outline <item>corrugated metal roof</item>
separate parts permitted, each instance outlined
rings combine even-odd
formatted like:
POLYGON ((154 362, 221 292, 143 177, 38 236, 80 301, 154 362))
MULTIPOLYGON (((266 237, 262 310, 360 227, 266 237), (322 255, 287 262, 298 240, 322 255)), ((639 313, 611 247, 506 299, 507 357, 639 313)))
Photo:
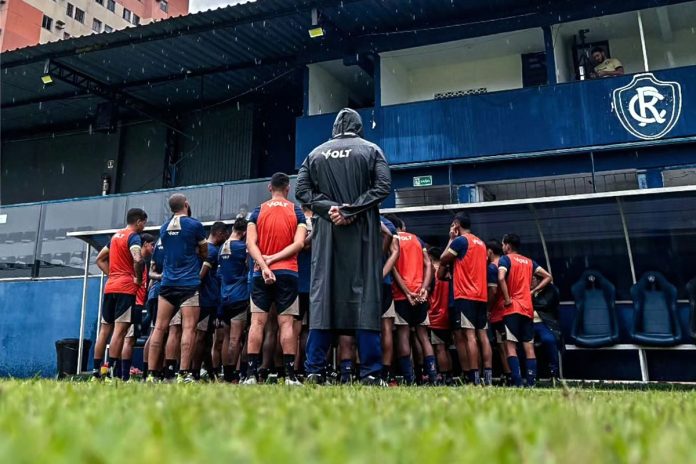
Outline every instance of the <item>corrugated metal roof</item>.
MULTIPOLYGON (((444 41, 443 31, 477 25, 472 34, 484 35, 497 32, 491 21, 506 21, 509 28, 520 27, 518 18, 534 15, 559 22, 563 8, 588 8, 570 0, 553 1, 549 0, 258 0, 116 31, 59 41, 3 53, 0 76, 2 87, 2 132, 52 124, 59 125, 84 118, 100 99, 96 97, 86 97, 66 84, 60 83, 45 88, 40 81, 45 60, 49 58, 93 77, 104 83, 138 98, 159 109, 184 109, 234 97, 271 81, 294 75, 289 72, 307 62, 340 58, 356 51, 378 50, 415 45, 416 41, 444 41), (314 6, 319 9, 329 31, 323 40, 311 40, 307 32, 311 25, 311 10, 314 6)), ((611 0, 595 1, 587 14, 602 14, 609 8, 629 8, 611 0)), ((635 0, 644 3, 678 3, 677 1, 635 0)))

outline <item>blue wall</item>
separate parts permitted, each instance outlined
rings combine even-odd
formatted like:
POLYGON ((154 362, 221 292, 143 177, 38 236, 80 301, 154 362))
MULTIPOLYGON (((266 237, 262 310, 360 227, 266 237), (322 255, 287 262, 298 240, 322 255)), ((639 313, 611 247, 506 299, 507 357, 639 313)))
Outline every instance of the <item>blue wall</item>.
MULTIPOLYGON (((612 91, 629 83, 633 76, 625 76, 615 78, 529 88, 452 99, 387 106, 375 112, 376 130, 366 131, 366 137, 382 146, 391 164, 397 164, 473 158, 509 154, 577 148, 640 141, 622 127, 612 108, 612 91)), ((680 82, 682 89, 682 113, 679 122, 665 138, 696 135, 696 66, 654 72, 659 79, 680 82)), ((296 161, 298 166, 309 152, 329 136, 333 114, 299 118, 297 124, 296 161)), ((372 110, 361 111, 366 120, 365 125, 370 127, 372 110)))
MULTIPOLYGON (((82 290, 82 278, 62 280, 13 281, 0 283, 0 376, 30 377, 36 375, 51 377, 57 374, 55 341, 66 338, 78 338, 79 334, 82 290)), ((95 340, 96 325, 99 297, 99 278, 89 278, 88 308, 85 326, 85 338, 95 340)))

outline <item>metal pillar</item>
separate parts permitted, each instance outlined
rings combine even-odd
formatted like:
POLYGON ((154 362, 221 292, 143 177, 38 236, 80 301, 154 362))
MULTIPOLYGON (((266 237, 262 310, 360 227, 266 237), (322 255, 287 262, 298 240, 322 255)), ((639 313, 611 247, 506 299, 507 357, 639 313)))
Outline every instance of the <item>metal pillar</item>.
POLYGON ((88 286, 89 264, 91 249, 89 243, 85 242, 85 262, 83 282, 81 311, 80 324, 78 347, 78 356, 76 372, 77 375, 81 374, 84 329, 86 313, 87 295, 88 286))
POLYGON ((540 237, 546 263, 546 270, 552 275, 552 270, 548 251, 545 239, 541 225, 538 216, 537 212, 533 205, 529 203, 529 208, 534 218, 538 233, 540 237))
POLYGON ((641 12, 639 9, 637 12, 637 15, 641 42, 644 63, 644 71, 647 72, 649 71, 649 66, 647 52, 646 44, 641 12))
POLYGON ((101 328, 102 311, 103 299, 102 294, 103 296, 103 291, 104 279, 105 275, 102 271, 100 277, 99 294, 98 311, 97 320, 96 339, 98 339, 101 328))
POLYGON ((637 282, 635 269, 630 240, 628 233, 627 225, 621 199, 617 197, 616 199, 618 206, 623 229, 627 250, 632 278, 632 283, 634 284, 637 282))

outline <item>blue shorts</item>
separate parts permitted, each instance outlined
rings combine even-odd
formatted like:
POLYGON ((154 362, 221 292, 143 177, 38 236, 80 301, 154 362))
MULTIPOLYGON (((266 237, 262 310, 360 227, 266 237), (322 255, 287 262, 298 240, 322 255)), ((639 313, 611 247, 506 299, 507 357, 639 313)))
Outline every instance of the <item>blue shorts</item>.
POLYGON ((477 301, 462 299, 455 299, 455 317, 459 317, 455 321, 455 327, 457 328, 483 330, 487 329, 488 319, 486 302, 477 301))
POLYGON ((524 315, 516 313, 505 316, 503 321, 505 326, 506 336, 506 341, 529 343, 534 341, 534 326, 533 319, 524 315))
MULTIPOLYGON (((290 274, 281 274, 276 276, 276 280, 272 285, 267 285, 262 277, 256 275, 253 280, 253 286, 251 296, 251 300, 256 307, 264 312, 269 312, 274 303, 278 314, 284 313, 289 308, 298 301, 298 276, 290 274)), ((299 312, 299 307, 296 312, 299 312)))

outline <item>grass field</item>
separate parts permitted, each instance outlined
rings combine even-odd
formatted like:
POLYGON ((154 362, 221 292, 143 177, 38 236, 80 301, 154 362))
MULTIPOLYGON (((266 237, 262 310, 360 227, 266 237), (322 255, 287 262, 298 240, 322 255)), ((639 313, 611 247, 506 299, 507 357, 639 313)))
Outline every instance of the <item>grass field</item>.
POLYGON ((166 385, 73 383, 38 380, 0 382, 0 462, 5 463, 123 463, 272 462, 276 463, 327 462, 378 463, 394 462, 563 463, 659 462, 664 463, 696 462, 696 393, 661 391, 530 390, 455 388, 424 388, 310 387, 292 389, 284 386, 166 385))

